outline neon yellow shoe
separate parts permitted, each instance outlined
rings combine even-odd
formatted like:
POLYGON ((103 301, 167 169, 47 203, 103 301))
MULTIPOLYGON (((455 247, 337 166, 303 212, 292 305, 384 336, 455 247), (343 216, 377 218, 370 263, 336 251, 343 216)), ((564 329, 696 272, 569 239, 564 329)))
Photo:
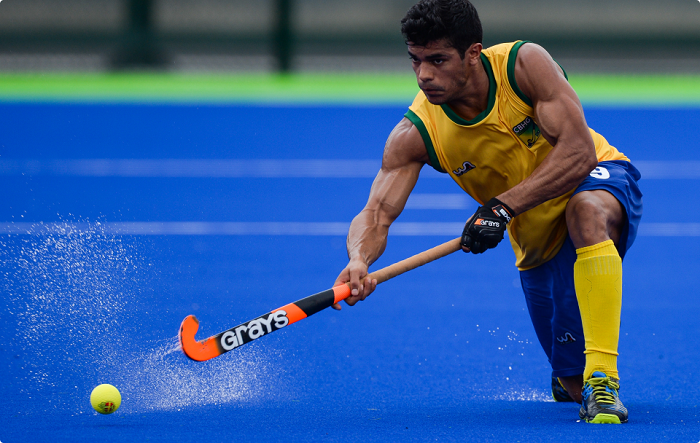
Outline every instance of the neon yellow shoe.
POLYGON ((619 385, 619 380, 612 378, 601 372, 597 371, 592 374, 592 378, 584 382, 582 397, 582 404, 579 414, 581 419, 589 423, 600 423, 615 424, 626 423, 628 420, 628 412, 620 400, 618 395, 619 385))

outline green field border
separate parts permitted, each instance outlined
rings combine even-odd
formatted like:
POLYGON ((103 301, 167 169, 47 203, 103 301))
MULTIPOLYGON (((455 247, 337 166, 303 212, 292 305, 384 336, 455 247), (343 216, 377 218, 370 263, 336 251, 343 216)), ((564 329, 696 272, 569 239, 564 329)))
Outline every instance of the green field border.
MULTIPOLYGON (((293 75, 249 74, 216 75, 210 74, 127 73, 119 74, 100 73, 96 74, 0 74, 0 102, 117 102, 140 103, 222 103, 301 104, 409 104, 418 90, 413 74, 297 74, 293 75)), ((700 75, 614 75, 570 74, 570 81, 584 104, 614 105, 700 105, 700 75)))

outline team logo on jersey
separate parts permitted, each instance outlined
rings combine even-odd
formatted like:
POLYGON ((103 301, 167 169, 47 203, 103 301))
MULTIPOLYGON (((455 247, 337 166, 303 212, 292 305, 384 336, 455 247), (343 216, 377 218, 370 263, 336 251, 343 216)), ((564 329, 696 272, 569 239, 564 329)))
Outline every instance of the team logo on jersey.
POLYGON ((466 162, 463 162, 462 167, 452 171, 456 176, 460 176, 471 170, 475 168, 475 165, 468 161, 464 161, 466 162))
POLYGON ((540 130, 532 118, 528 116, 527 118, 513 128, 514 133, 530 148, 536 143, 540 136, 540 130))
POLYGON ((556 337, 557 341, 562 344, 564 344, 576 342, 576 340, 572 335, 571 333, 567 332, 562 336, 560 337, 556 337))

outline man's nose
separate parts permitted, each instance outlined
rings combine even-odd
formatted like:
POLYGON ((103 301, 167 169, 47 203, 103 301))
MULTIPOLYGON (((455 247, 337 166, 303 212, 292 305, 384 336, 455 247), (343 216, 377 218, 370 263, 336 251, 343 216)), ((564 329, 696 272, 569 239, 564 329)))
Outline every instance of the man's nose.
POLYGON ((422 82, 428 82, 434 78, 434 73, 432 68, 431 70, 430 64, 426 63, 421 63, 417 69, 417 78, 422 82))

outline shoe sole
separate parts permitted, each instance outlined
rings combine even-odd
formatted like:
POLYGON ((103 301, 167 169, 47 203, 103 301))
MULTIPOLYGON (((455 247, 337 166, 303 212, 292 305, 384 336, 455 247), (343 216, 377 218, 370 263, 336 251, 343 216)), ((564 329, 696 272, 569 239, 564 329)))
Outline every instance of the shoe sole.
POLYGON ((607 414, 599 413, 592 419, 585 418, 586 423, 601 424, 619 424, 624 423, 628 420, 622 421, 617 415, 611 414, 607 414))

